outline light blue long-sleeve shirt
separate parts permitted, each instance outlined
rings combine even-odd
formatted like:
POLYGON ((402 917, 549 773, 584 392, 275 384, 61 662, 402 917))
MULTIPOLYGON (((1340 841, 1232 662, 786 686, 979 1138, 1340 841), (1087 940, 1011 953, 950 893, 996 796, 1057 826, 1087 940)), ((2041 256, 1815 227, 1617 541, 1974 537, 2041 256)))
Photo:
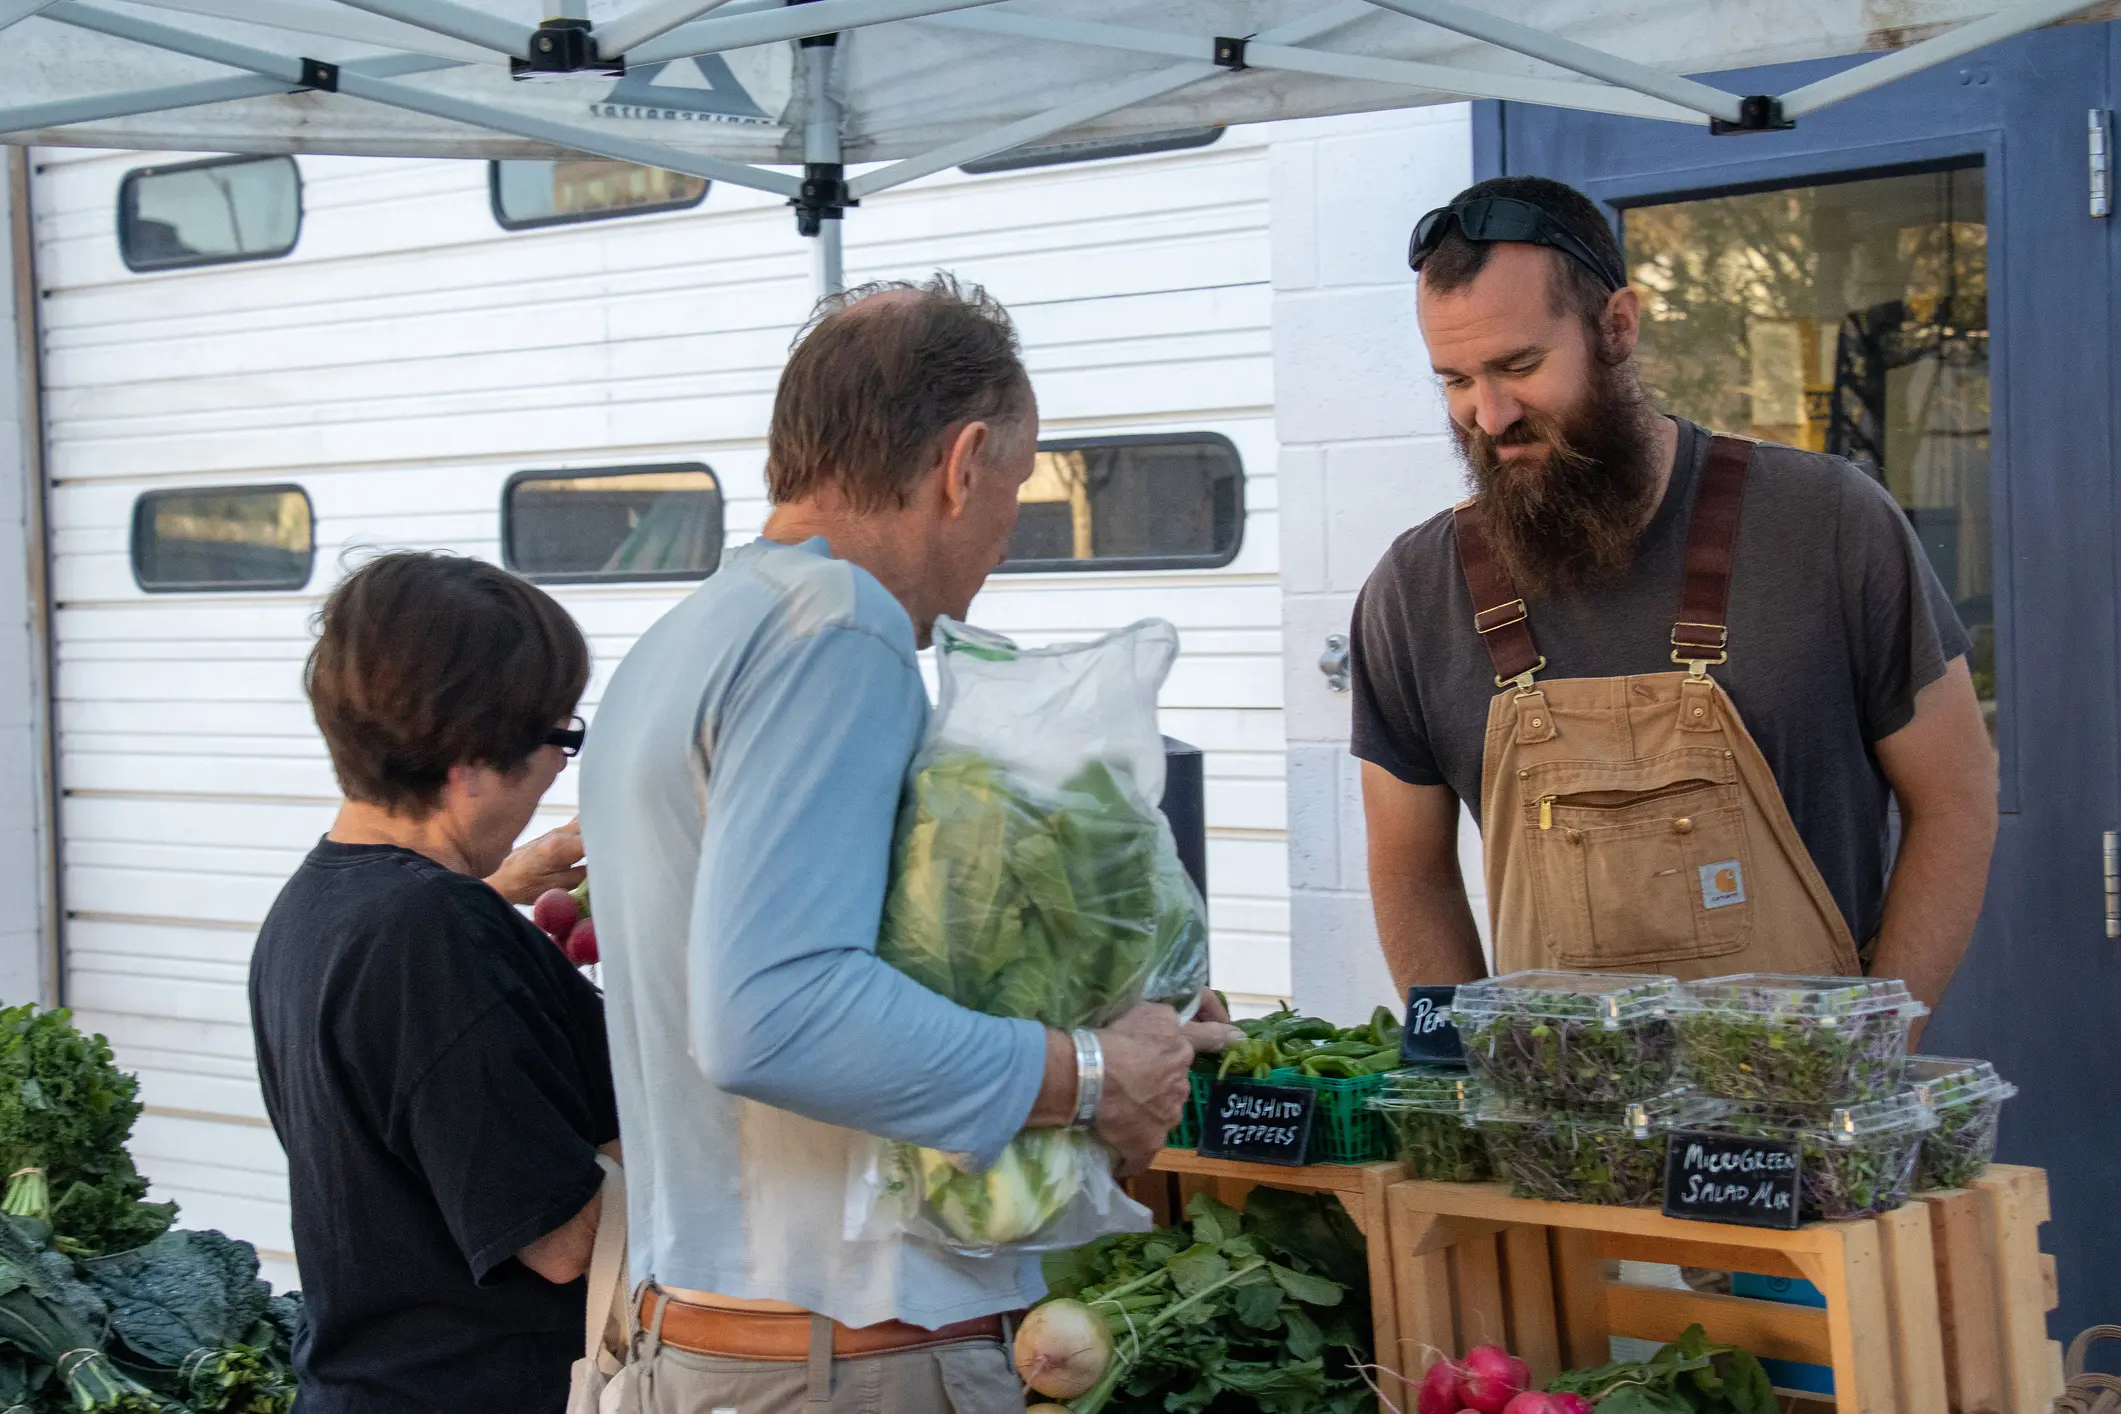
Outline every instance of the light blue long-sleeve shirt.
POLYGON ((1034 1261, 962 1258, 905 1240, 842 1240, 846 1171, 868 1133, 991 1160, 1023 1124, 1042 1080, 1045 1041, 1037 1022, 990 1017, 950 1003, 875 957, 900 788, 929 715, 909 617, 880 583, 815 539, 793 547, 762 540, 728 555, 718 573, 644 634, 611 679, 581 758, 581 799, 627 1168, 631 1277, 745 1298, 786 1300, 856 1326, 893 1318, 931 1326, 1026 1305, 1043 1293, 1034 1261))

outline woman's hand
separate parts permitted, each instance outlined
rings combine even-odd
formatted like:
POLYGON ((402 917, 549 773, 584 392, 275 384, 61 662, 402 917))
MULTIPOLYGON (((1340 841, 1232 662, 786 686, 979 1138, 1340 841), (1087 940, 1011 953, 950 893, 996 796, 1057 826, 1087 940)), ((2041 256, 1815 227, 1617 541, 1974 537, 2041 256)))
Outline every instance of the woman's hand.
POLYGON ((512 904, 529 905, 549 889, 572 889, 585 878, 579 817, 521 846, 509 854, 486 882, 512 904))

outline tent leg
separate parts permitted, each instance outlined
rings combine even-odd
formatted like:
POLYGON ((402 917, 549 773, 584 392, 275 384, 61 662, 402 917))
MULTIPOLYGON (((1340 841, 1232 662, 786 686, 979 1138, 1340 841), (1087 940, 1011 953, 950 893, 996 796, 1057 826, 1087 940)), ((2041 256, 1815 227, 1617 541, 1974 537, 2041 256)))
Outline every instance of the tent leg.
POLYGON ((832 87, 832 70, 838 35, 832 34, 802 39, 799 57, 805 89, 805 175, 801 192, 795 200, 799 235, 813 239, 812 263, 814 293, 820 300, 844 290, 843 211, 853 201, 847 191, 842 160, 840 103, 832 87))
POLYGON ((811 240, 811 265, 813 289, 816 298, 821 299, 841 293, 845 288, 842 238, 843 222, 840 218, 821 220, 819 234, 811 240))

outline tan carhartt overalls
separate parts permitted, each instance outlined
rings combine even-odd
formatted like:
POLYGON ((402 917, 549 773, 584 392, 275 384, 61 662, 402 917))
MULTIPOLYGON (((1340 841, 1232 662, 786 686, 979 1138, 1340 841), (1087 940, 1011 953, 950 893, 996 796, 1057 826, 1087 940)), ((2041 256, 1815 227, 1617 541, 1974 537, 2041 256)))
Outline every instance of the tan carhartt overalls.
POLYGON ((1680 611, 1672 633, 1673 659, 1688 670, 1640 676, 1535 681, 1545 661, 1534 645, 1525 604, 1487 546, 1477 501, 1458 506, 1454 523, 1462 567, 1501 692, 1490 704, 1483 760, 1482 811, 1486 881, 1498 972, 1543 968, 1661 972, 1689 978, 1744 972, 1855 975, 1861 968, 1847 923, 1797 832, 1767 762, 1708 668, 1727 661, 1727 605, 1738 523, 1752 443, 1722 435, 1712 439, 1689 528, 1680 611))

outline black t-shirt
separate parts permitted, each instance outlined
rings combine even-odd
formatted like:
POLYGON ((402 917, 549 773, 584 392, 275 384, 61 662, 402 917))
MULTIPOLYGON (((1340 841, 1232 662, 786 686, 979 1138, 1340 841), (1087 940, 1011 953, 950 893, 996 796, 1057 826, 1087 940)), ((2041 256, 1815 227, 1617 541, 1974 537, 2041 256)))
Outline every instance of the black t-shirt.
POLYGON ((577 1213, 600 1187, 596 1147, 618 1136, 601 997, 550 941, 486 885, 402 848, 320 842, 280 893, 261 930, 251 964, 250 1001, 265 1105, 288 1156, 294 1238, 308 1316, 295 1348, 301 1414, 558 1413, 565 1407, 569 1363, 581 1354, 585 1284, 552 1285, 512 1256, 577 1213))
MULTIPOLYGON (((1912 720, 1915 694, 1968 649, 1969 640, 1906 517, 1883 486, 1844 459, 1763 443, 1755 451, 1745 490, 1728 610, 1729 662, 1712 669, 1769 763, 1794 824, 1860 943, 1875 934, 1882 914, 1889 790, 1872 745, 1912 720)), ((1490 701, 1498 691, 1460 568, 1453 517, 1447 511, 1399 537, 1371 575, 1356 603, 1351 633, 1352 751, 1408 783, 1449 785, 1478 817, 1485 729, 1490 701)), ((1530 627, 1548 680, 1678 672, 1669 640, 1678 609, 1686 535, 1709 438, 1698 425, 1681 419, 1672 478, 1628 571, 1590 590, 1528 600, 1530 627)))

